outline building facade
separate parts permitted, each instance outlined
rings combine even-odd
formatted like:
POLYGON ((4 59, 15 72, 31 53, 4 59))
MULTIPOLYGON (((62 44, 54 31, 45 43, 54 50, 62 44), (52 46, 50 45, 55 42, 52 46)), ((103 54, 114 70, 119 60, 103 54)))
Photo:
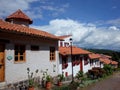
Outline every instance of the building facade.
POLYGON ((20 10, 17 11, 6 18, 6 21, 0 19, 0 83, 13 83, 28 79, 27 70, 27 68, 30 68, 30 71, 34 73, 37 68, 39 71, 38 76, 42 77, 43 73, 46 69, 48 69, 48 73, 52 76, 57 76, 59 72, 58 73, 59 67, 58 68, 59 63, 58 44, 58 37, 55 36, 47 32, 39 30, 33 29, 35 28, 30 28, 29 26, 33 21, 26 15, 20 10))
POLYGON ((64 73, 65 76, 68 77, 66 76, 71 76, 73 73, 73 76, 77 76, 75 75, 79 72, 77 71, 83 71, 85 73, 91 68, 90 65, 89 61, 90 62, 89 56, 88 56, 91 52, 84 50, 73 45, 70 40, 72 36, 70 35, 66 35, 64 36, 60 36, 58 37, 64 40, 60 40, 59 43, 59 54, 60 52, 59 59, 59 63, 60 63, 59 67, 59 71, 60 73, 64 73))

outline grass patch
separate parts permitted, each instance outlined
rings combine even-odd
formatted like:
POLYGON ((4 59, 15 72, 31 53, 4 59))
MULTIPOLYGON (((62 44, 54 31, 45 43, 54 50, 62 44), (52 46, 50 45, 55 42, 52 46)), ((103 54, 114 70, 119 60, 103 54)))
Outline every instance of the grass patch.
POLYGON ((70 90, 68 86, 66 85, 59 87, 55 87, 51 90, 70 90))
POLYGON ((94 83, 98 82, 100 80, 98 79, 92 80, 88 79, 82 83, 80 83, 79 87, 83 88, 94 83))

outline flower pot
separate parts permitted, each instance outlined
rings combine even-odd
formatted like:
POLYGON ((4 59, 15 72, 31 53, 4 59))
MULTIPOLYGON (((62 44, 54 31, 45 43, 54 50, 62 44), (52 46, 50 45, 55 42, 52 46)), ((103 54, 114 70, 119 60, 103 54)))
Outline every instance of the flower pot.
POLYGON ((29 87, 28 90, 34 90, 34 87, 29 87))
POLYGON ((51 88, 51 82, 46 82, 46 88, 49 89, 51 88))
POLYGON ((58 81, 58 86, 62 86, 62 82, 60 81, 58 81))

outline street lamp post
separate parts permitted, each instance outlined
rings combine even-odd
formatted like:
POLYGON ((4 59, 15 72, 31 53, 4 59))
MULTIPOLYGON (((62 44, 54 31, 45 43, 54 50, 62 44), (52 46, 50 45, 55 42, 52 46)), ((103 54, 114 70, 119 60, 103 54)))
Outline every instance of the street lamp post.
POLYGON ((73 77, 74 79, 73 74, 73 65, 72 54, 72 38, 68 39, 70 40, 71 48, 70 46, 71 52, 71 56, 72 68, 72 82, 74 81, 73 77))

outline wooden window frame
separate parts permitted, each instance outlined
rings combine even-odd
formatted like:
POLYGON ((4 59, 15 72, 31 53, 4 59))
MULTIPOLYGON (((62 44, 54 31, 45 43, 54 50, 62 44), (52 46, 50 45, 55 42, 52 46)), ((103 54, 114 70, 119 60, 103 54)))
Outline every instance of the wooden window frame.
POLYGON ((26 61, 25 56, 26 58, 25 45, 16 44, 14 48, 15 48, 14 51, 14 62, 16 63, 25 62, 26 61), (21 53, 22 53, 22 54, 21 55, 21 53), (19 59, 16 59, 17 58, 19 59), (22 58, 24 59, 21 59, 22 58))
POLYGON ((55 47, 50 47, 50 61, 55 61, 56 59, 56 51, 55 47))

